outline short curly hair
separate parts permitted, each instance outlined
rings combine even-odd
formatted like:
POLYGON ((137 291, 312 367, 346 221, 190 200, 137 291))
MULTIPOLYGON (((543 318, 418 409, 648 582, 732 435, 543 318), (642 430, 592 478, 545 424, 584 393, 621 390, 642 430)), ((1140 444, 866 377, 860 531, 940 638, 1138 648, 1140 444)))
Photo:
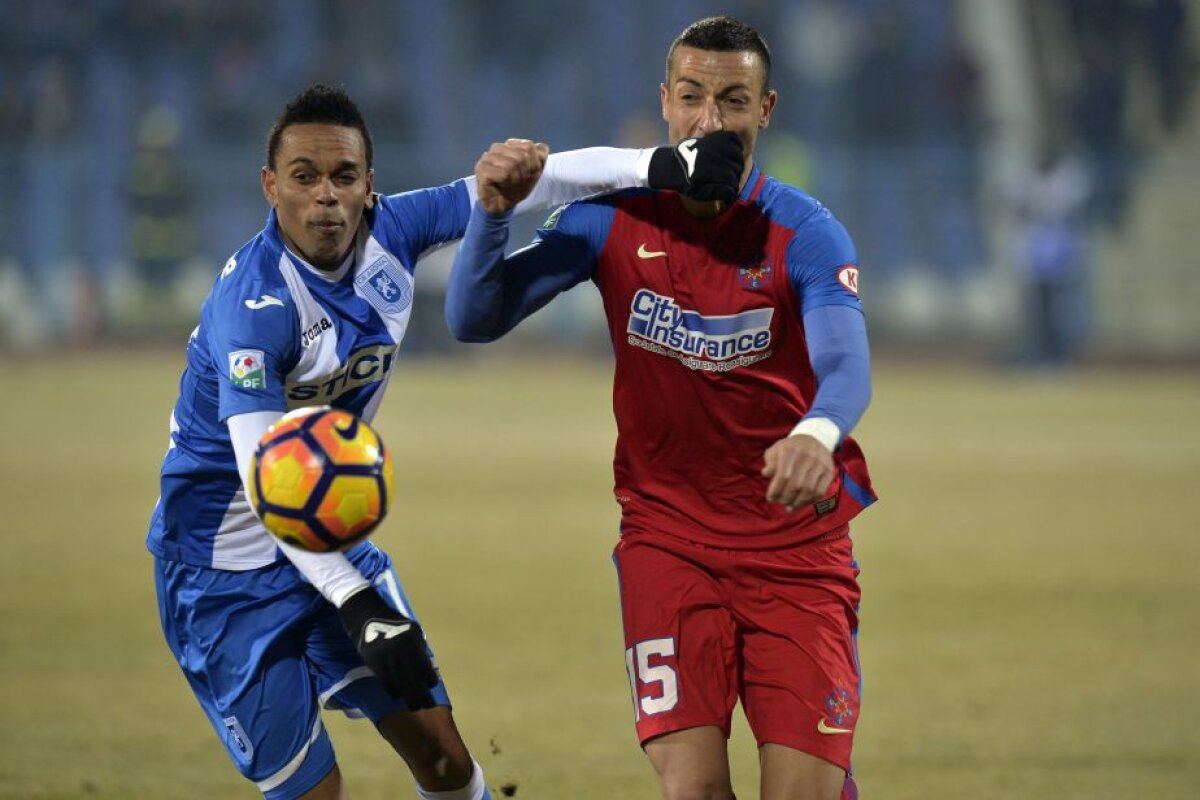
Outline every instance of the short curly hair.
POLYGON ((366 166, 370 170, 373 160, 373 143, 365 119, 356 104, 342 88, 316 84, 302 92, 288 103, 284 111, 275 122, 270 131, 267 142, 267 166, 274 171, 276 156, 284 130, 291 125, 310 123, 323 123, 355 128, 360 132, 365 146, 366 166))

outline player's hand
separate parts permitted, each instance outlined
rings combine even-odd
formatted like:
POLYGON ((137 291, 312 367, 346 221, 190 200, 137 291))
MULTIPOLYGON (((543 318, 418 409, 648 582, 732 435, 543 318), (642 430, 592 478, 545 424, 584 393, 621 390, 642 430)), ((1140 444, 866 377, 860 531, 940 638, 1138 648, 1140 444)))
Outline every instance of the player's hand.
POLYGON ((740 137, 730 131, 719 131, 702 136, 685 139, 673 147, 667 146, 657 148, 652 155, 649 166, 648 181, 651 188, 675 190, 695 199, 709 201, 719 200, 729 205, 738 197, 744 165, 743 145, 740 137))
POLYGON ((765 465, 761 474, 771 480, 765 495, 767 501, 782 504, 792 511, 801 506, 815 502, 823 497, 831 484, 834 474, 833 454, 813 436, 799 434, 778 440, 764 454, 765 465))
POLYGON ((488 213, 498 214, 510 211, 533 190, 544 169, 549 152, 548 146, 525 139, 510 138, 503 143, 494 143, 478 160, 475 167, 478 199, 488 213))
POLYGON ((421 628, 417 622, 392 609, 373 588, 367 587, 350 596, 338 609, 342 623, 365 663, 380 680, 389 693, 405 702, 411 711, 435 706, 431 691, 441 680, 434 665, 421 628))

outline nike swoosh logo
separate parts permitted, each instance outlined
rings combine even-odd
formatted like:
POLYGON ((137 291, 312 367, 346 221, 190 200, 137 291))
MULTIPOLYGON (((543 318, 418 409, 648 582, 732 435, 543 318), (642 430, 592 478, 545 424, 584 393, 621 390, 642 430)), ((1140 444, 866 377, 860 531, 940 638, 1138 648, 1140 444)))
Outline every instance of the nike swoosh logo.
POLYGON ((853 733, 852 729, 841 728, 829 726, 823 717, 818 721, 817 729, 820 734, 840 734, 853 733))
POLYGON ((371 621, 367 625, 364 631, 364 641, 369 643, 381 637, 385 639, 390 639, 400 635, 411 629, 412 623, 405 623, 396 625, 377 621, 371 621))
POLYGON ((334 429, 339 436, 344 440, 349 442, 354 440, 358 434, 360 419, 356 416, 352 417, 348 426, 344 429, 335 425, 334 429))
POLYGON ((283 301, 269 294, 263 294, 260 300, 245 300, 246 307, 253 310, 258 310, 270 306, 285 306, 283 301))
POLYGON ((642 242, 637 251, 637 255, 643 259, 648 259, 667 256, 666 251, 650 251, 646 249, 646 244, 642 242))

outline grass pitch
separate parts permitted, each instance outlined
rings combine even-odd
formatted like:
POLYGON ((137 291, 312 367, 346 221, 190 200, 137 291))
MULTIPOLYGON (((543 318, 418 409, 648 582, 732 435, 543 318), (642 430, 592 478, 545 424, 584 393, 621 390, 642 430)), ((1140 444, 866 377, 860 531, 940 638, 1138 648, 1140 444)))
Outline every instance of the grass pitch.
MULTIPOLYGON (((1200 530, 1190 500, 1200 478, 1200 378, 1197 374, 1089 372, 1053 378, 976 370, 952 372, 877 363, 875 401, 859 430, 882 500, 853 526, 864 594, 860 643, 865 682, 855 764, 864 798, 1193 798, 1200 791, 1200 678, 1200 530)), ((611 561, 618 511, 611 497, 610 365, 605 361, 501 362, 484 350, 476 360, 402 363, 377 424, 396 455, 398 506, 376 537, 392 555, 438 653, 465 737, 494 787, 515 783, 517 798, 656 798, 654 778, 634 739, 611 561)), ((0 359, 8 381, 0 427, 0 481, 5 549, 0 575, 0 798, 254 798, 257 792, 236 774, 161 641, 145 537, 182 353, 111 352, 0 359)), ((327 717, 353 797, 410 797, 408 774, 368 724, 327 717)), ((757 797, 754 745, 740 722, 730 743, 739 798, 757 797)))

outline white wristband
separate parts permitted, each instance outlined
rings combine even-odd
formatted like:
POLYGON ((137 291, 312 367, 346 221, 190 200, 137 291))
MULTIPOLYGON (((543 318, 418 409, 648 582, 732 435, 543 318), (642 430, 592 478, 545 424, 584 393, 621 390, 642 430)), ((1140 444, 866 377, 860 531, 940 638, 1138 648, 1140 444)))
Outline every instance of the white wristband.
POLYGON ((841 438, 841 432, 838 426, 829 418, 816 417, 801 420, 791 431, 787 436, 806 435, 813 437, 831 452, 835 450, 841 438))

